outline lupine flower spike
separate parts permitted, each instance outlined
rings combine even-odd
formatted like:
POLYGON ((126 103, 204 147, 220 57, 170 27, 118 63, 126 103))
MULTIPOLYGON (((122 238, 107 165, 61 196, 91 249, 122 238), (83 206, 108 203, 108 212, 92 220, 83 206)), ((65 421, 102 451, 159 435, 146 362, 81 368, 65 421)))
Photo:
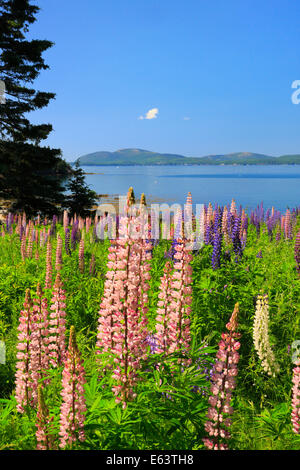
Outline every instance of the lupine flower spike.
POLYGON ((47 244, 46 263, 46 272, 45 287, 46 289, 50 289, 52 285, 52 246, 50 240, 48 240, 47 244))
POLYGON ((48 409, 45 403, 41 384, 39 385, 37 395, 38 393, 38 404, 36 424, 36 428, 37 450, 50 450, 54 448, 54 436, 51 432, 51 426, 53 422, 53 417, 50 418, 48 409))
POLYGON ((234 413, 231 405, 232 393, 236 385, 236 377, 238 373, 238 369, 239 355, 237 351, 240 347, 239 339, 241 335, 236 331, 238 326, 237 318, 239 311, 239 304, 237 303, 234 308, 230 321, 226 326, 228 333, 222 333, 222 338, 219 344, 219 349, 217 353, 217 360, 214 366, 211 381, 211 395, 209 398, 210 407, 207 414, 208 420, 205 425, 205 429, 209 436, 203 439, 205 447, 211 450, 228 450, 228 441, 231 437, 229 430, 231 423, 230 415, 234 413))
POLYGON ((49 333, 48 328, 48 315, 47 300, 44 296, 42 289, 39 282, 37 286, 36 298, 33 299, 32 318, 30 336, 30 359, 29 366, 32 384, 32 399, 35 406, 37 402, 37 391, 39 382, 42 378, 45 370, 47 370, 49 366, 48 349, 48 337, 49 333))
POLYGON ((298 231, 295 242, 294 255, 296 263, 296 269, 299 276, 300 276, 300 231, 298 231))
POLYGON ((97 353, 101 355, 109 353, 108 362, 115 362, 112 378, 116 381, 112 389, 118 403, 122 403, 123 407, 136 396, 133 389, 138 380, 137 371, 141 365, 141 361, 147 357, 147 319, 146 315, 147 307, 147 295, 150 266, 148 260, 151 255, 151 245, 144 240, 129 237, 129 233, 134 231, 138 234, 139 225, 136 221, 125 216, 120 219, 120 233, 122 237, 113 241, 109 251, 109 259, 103 298, 100 311, 97 341, 97 353))
POLYGON ((172 267, 170 262, 167 262, 164 269, 164 274, 160 280, 160 291, 158 295, 158 304, 156 322, 156 331, 155 340, 156 348, 155 348, 158 353, 168 354, 169 347, 176 338, 172 330, 172 311, 170 307, 171 297, 170 295, 171 291, 171 277, 172 267))
POLYGON ((254 346, 260 359, 262 362, 261 364, 263 368, 269 375, 274 377, 279 371, 279 367, 276 362, 275 357, 270 345, 269 340, 269 308, 268 299, 267 295, 258 295, 256 305, 256 309, 253 328, 253 334, 254 346))
POLYGON ((60 271, 62 267, 62 239, 58 233, 57 235, 57 239, 56 256, 56 260, 55 267, 56 271, 60 271))
POLYGON ((79 248, 79 269, 82 274, 84 271, 84 241, 83 237, 80 241, 79 248))
POLYGON ((298 359, 295 366, 293 370, 293 376, 292 380, 293 384, 292 391, 292 410, 291 417, 292 425, 294 433, 299 434, 300 432, 300 360, 298 357, 298 359))
POLYGON ((30 405, 32 390, 30 372, 30 337, 32 317, 32 309, 33 303, 30 294, 30 289, 27 289, 26 292, 24 304, 24 309, 21 311, 20 316, 18 330, 19 331, 17 349, 17 357, 18 361, 16 365, 16 388, 15 393, 17 404, 17 411, 23 413, 26 406, 30 405))
POLYGON ((49 323, 49 358, 50 364, 54 367, 61 365, 65 357, 65 318, 66 314, 65 310, 66 304, 65 302, 66 298, 65 291, 63 288, 63 284, 61 280, 60 274, 58 272, 56 279, 53 290, 53 295, 51 301, 51 305, 50 309, 51 311, 49 323))
POLYGON ((85 374, 83 363, 77 345, 75 331, 73 325, 70 330, 69 345, 62 375, 62 390, 61 394, 63 401, 61 406, 60 423, 60 447, 65 448, 66 446, 71 447, 77 440, 81 441, 85 440, 84 426, 86 407, 84 394, 85 374))
MULTIPOLYGON (((192 297, 191 298, 192 289, 191 285, 192 279, 192 268, 190 264, 192 257, 191 253, 187 248, 187 240, 179 239, 175 247, 174 261, 174 270, 172 274, 169 273, 169 269, 167 266, 166 278, 161 280, 161 290, 160 297, 163 303, 159 303, 160 308, 167 308, 168 320, 168 339, 167 341, 168 353, 172 353, 179 350, 186 355, 190 345, 190 317, 192 297), (168 299, 166 304, 164 300, 165 295, 164 290, 168 288, 168 299), (165 284, 170 282, 166 279, 171 276, 170 288, 165 284)), ((159 316, 156 320, 160 321, 159 316)), ((160 309, 159 313, 163 313, 160 309)))

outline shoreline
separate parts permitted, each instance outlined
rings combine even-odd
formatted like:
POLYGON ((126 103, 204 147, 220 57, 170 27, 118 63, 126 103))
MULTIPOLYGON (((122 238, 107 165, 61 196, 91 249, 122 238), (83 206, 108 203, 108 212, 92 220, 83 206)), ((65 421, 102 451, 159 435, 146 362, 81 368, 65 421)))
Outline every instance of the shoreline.
MULTIPOLYGON (((117 215, 119 212, 119 196, 127 198, 127 194, 98 194, 98 204, 93 206, 91 210, 96 210, 101 206, 107 206, 107 212, 115 212, 117 215), (115 207, 113 211, 108 210, 113 208, 109 206, 115 207)), ((170 198, 162 198, 152 195, 146 195, 146 207, 149 209, 152 204, 160 204, 172 202, 175 202, 175 200, 170 198)), ((139 204, 140 197, 136 197, 136 204, 139 204)))
MULTIPOLYGON (((300 162, 298 163, 179 163, 181 164, 174 163, 152 164, 139 164, 121 163, 117 164, 113 163, 107 164, 109 163, 94 163, 92 164, 84 163, 79 167, 130 167, 134 166, 143 167, 149 167, 149 166, 153 167, 172 166, 176 167, 180 166, 201 167, 205 167, 228 166, 238 166, 242 167, 249 166, 253 167, 270 166, 274 167, 275 166, 300 166, 300 162)), ((88 174, 105 174, 103 173, 85 173, 88 174)))

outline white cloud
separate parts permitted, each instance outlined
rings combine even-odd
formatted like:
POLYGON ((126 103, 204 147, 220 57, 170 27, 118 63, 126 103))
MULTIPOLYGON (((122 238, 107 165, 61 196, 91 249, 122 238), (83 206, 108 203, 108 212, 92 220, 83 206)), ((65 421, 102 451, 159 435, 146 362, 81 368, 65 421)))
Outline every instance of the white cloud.
POLYGON ((145 116, 139 116, 138 120, 148 119, 148 120, 157 118, 157 115, 159 112, 158 108, 153 108, 146 112, 145 116))
POLYGON ((190 117, 184 117, 183 120, 187 121, 191 119, 190 117))

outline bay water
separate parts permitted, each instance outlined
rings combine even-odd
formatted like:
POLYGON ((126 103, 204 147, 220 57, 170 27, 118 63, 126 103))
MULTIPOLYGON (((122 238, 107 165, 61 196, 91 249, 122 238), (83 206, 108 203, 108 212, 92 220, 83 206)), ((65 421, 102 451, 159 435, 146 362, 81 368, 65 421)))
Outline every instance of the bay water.
POLYGON ((193 204, 200 204, 217 203, 221 205, 229 204, 233 197, 236 203, 249 211, 263 202, 264 208, 267 209, 273 206, 278 210, 282 211, 300 206, 300 165, 266 165, 260 166, 252 165, 192 166, 188 165, 178 166, 84 166, 83 170, 87 173, 98 173, 85 175, 87 184, 99 194, 116 195, 126 195, 129 187, 133 187, 136 197, 138 197, 144 192, 147 198, 161 203, 163 201, 169 204, 177 203, 185 204, 188 191, 192 192, 193 204))

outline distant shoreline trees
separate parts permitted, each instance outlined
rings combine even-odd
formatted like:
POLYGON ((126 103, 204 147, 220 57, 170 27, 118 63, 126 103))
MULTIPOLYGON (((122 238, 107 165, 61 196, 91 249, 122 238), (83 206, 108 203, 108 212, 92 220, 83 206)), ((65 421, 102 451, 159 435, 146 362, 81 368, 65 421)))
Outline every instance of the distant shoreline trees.
POLYGON ((84 171, 80 168, 78 160, 77 162, 76 160, 75 167, 72 171, 72 175, 69 180, 67 184, 67 188, 70 192, 70 194, 66 196, 66 200, 65 205, 72 218, 75 214, 83 217, 88 216, 90 213, 89 207, 90 208, 97 203, 97 196, 96 192, 90 189, 85 182, 84 171))

